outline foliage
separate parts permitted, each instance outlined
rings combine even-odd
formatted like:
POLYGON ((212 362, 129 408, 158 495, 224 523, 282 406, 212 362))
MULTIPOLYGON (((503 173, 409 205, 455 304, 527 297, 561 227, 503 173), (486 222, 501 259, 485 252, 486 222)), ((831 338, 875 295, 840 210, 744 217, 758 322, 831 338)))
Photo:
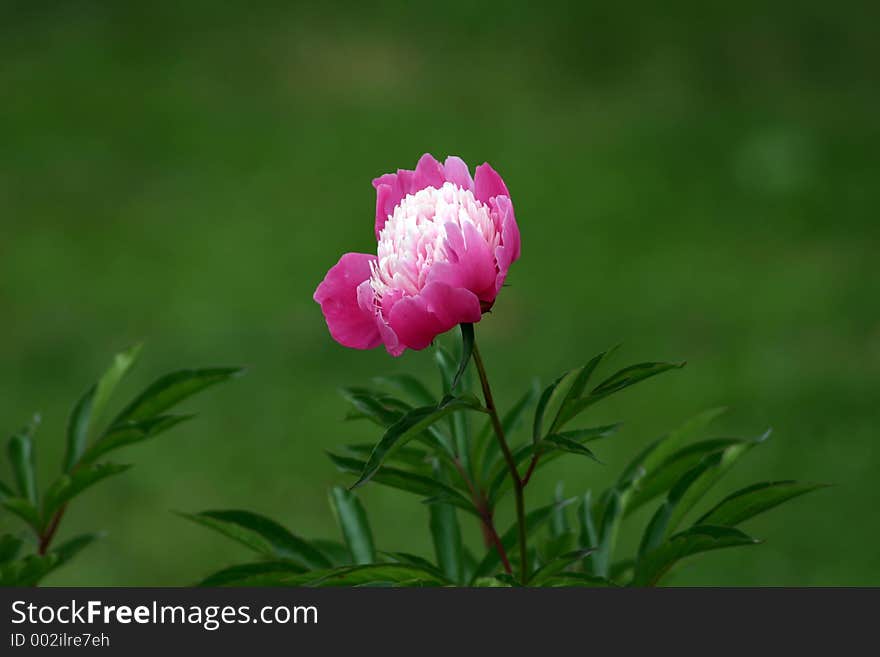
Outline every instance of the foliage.
POLYGON ((238 375, 242 370, 229 367, 177 371, 161 377, 137 396, 107 423, 103 421, 114 392, 138 360, 142 346, 137 345, 116 355, 107 371, 84 394, 73 407, 67 427, 66 450, 60 473, 44 490, 38 486, 35 470, 35 432, 39 423, 39 416, 11 437, 7 444, 7 454, 13 477, 11 485, 0 481, 0 507, 21 520, 27 528, 22 535, 7 534, 0 537, 0 586, 34 586, 53 571, 65 564, 101 535, 96 533, 78 535, 58 545, 54 540, 67 508, 75 499, 101 481, 124 472, 132 466, 103 461, 107 455, 123 447, 155 437, 195 416, 169 413, 181 402, 209 387, 238 375))
POLYGON ((351 407, 348 419, 371 421, 384 431, 376 445, 350 444, 328 455, 340 470, 355 476, 352 489, 365 484, 388 486, 417 496, 427 506, 428 526, 434 546, 434 560, 403 552, 379 550, 365 510, 353 491, 334 486, 329 497, 342 534, 339 541, 308 541, 273 520, 246 511, 211 511, 185 516, 241 543, 256 553, 256 561, 226 568, 203 579, 201 585, 246 586, 575 586, 604 587, 657 585, 680 561, 711 550, 755 545, 758 541, 737 528, 744 521, 823 485, 786 481, 764 482, 736 491, 687 522, 723 475, 745 455, 766 441, 770 432, 753 439, 702 437, 721 409, 708 410, 646 446, 624 469, 609 489, 565 498, 560 484, 551 503, 527 510, 510 529, 500 533, 494 524, 495 510, 510 490, 525 489, 535 472, 561 456, 585 457, 584 467, 598 467, 592 443, 612 436, 619 425, 592 426, 578 422, 594 405, 644 380, 683 367, 683 363, 637 363, 600 378, 598 374, 614 350, 603 352, 579 367, 562 374, 540 393, 532 387, 503 415, 496 413, 472 332, 463 327, 462 357, 455 359, 440 346, 435 350, 443 391, 438 399, 423 382, 405 375, 376 379, 373 387, 347 388, 341 393, 351 407), (635 555, 618 555, 616 541, 621 525, 635 510, 648 505, 655 507, 635 555), (473 555, 462 542, 460 510, 479 525, 486 543, 484 555, 473 555), (472 359, 484 384, 484 403, 472 393, 472 359), (503 439, 528 423, 528 437, 509 447, 503 439), (529 423, 524 416, 533 408, 529 423))

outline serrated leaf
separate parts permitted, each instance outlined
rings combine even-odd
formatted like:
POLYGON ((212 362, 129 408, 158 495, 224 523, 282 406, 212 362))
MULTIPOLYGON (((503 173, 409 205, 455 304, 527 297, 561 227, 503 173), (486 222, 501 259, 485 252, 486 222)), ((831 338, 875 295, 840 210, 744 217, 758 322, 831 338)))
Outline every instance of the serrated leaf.
MULTIPOLYGON (((376 483, 416 494, 425 497, 438 499, 472 513, 476 513, 471 502, 456 490, 432 478, 389 466, 383 464, 370 480, 376 483)), ((343 456, 328 452, 329 459, 342 471, 357 474, 362 473, 367 463, 361 460, 343 456)))
MULTIPOLYGON (((525 520, 527 535, 531 535, 550 520, 554 512, 576 501, 576 498, 570 498, 534 510, 526 514, 525 520)), ((491 548, 478 565, 474 574, 475 579, 492 575, 501 564, 500 558, 496 549, 491 548)), ((500 537, 505 550, 509 551, 516 545, 518 538, 518 529, 515 523, 500 537)))
POLYGON ((290 560, 308 569, 330 568, 330 562, 324 554, 304 540, 273 520, 259 514, 242 510, 217 510, 192 514, 180 513, 181 516, 218 532, 269 558, 290 560))
POLYGON ((102 456, 113 450, 155 437, 186 421, 193 419, 196 415, 161 415, 147 419, 121 423, 113 426, 88 448, 79 460, 79 465, 84 466, 92 463, 102 456))
POLYGON ((186 399, 209 387, 228 380, 242 373, 242 368, 232 367, 221 367, 190 370, 182 370, 165 375, 152 384, 137 397, 116 417, 111 426, 129 422, 135 422, 152 418, 166 411, 186 399))
POLYGON ((444 398, 438 406, 420 407, 408 412, 394 424, 388 428, 380 441, 373 450, 361 475, 351 488, 355 488, 362 485, 371 479, 382 465, 386 457, 390 451, 405 444, 431 425, 450 413, 459 410, 483 410, 473 396, 469 398, 463 397, 444 398))
POLYGON ((658 547, 642 557, 637 563, 633 582, 633 586, 654 586, 676 563, 685 558, 704 552, 719 549, 755 544, 759 542, 735 528, 697 525, 675 535, 658 547))
POLYGON ((330 495, 331 505, 334 511, 345 541, 351 553, 355 564, 365 564, 375 562, 375 551, 373 539, 366 512, 355 494, 340 486, 336 486, 331 489, 330 495))
POLYGON ((77 469, 72 474, 64 474, 52 484, 46 493, 43 505, 43 517, 47 519, 56 511, 74 497, 100 481, 116 474, 122 473, 131 467, 130 465, 123 465, 108 463, 103 463, 77 469))
POLYGON ((790 481, 778 481, 758 483, 735 492, 724 499, 699 519, 695 524, 700 525, 733 526, 775 507, 789 500, 805 494, 828 486, 827 484, 790 481))

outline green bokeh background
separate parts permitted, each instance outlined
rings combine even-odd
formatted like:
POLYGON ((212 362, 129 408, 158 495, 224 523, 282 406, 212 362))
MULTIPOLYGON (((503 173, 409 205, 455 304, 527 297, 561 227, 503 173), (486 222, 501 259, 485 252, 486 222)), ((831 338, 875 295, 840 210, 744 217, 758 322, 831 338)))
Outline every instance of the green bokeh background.
MULTIPOLYGON (((244 363, 250 373, 187 404, 200 419, 120 456, 137 467, 89 492, 71 508, 60 535, 104 528, 109 536, 47 582, 58 585, 182 585, 247 556, 244 550, 171 514, 170 510, 240 507, 268 513, 309 538, 336 534, 325 496, 330 484, 350 482, 322 456, 328 446, 379 437, 368 425, 345 423, 337 388, 381 373, 410 372, 434 377, 430 353, 356 352, 332 343, 311 293, 341 252, 373 250, 373 176, 415 163, 421 153, 457 154, 473 165, 488 159, 509 183, 523 237, 523 252, 494 311, 477 329, 500 404, 510 404, 536 374, 545 380, 620 341, 619 362, 687 359, 688 367, 644 384, 596 409, 594 420, 625 420, 621 435, 597 447, 606 466, 571 458, 548 467, 528 492, 531 505, 546 501, 560 477, 571 494, 607 483, 640 446, 704 408, 728 405, 719 432, 753 435, 773 426, 774 438, 731 473, 714 496, 756 480, 793 478, 838 484, 749 523, 746 529, 767 542, 753 549, 708 554, 680 571, 669 583, 741 585, 880 585, 877 421, 880 374, 879 167, 878 3, 742 2, 708 10, 703 3, 348 3, 344 4, 0 2, 0 416, 8 433, 41 411, 38 463, 43 482, 58 469, 69 407, 118 350, 139 339, 148 342, 142 362, 125 387, 128 394, 171 367, 244 363)), ((426 511, 414 497, 368 485, 363 492, 381 548, 430 553, 426 511)))

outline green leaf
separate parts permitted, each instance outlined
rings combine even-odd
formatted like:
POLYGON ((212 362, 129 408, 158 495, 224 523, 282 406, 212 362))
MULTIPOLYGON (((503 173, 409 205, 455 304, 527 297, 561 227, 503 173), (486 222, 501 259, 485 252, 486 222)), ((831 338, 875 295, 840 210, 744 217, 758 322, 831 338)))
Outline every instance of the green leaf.
POLYGON ((462 348, 460 362, 451 383, 449 392, 453 393, 458 385, 470 361, 473 351, 475 337, 473 323, 462 323, 460 326, 462 337, 462 348))
POLYGON ((446 585, 451 584, 431 570, 405 564, 370 564, 337 569, 323 574, 307 582, 301 580, 301 585, 316 587, 343 586, 341 587, 389 584, 400 586, 429 586, 446 585))
POLYGON ((431 570, 408 564, 394 563, 350 566, 299 573, 271 572, 270 570, 234 580, 228 577, 224 585, 241 586, 329 587, 336 586, 345 587, 379 585, 412 586, 433 586, 449 584, 446 580, 431 570))
POLYGON ((356 564, 372 563, 375 559, 375 551, 372 534, 366 512, 355 494, 340 486, 334 486, 331 490, 330 495, 331 505, 334 511, 345 541, 356 564))
POLYGON ((86 448, 89 431, 91 413, 96 387, 92 386, 79 400, 72 410, 67 427, 67 446, 63 466, 64 471, 68 472, 76 465, 86 448))
POLYGON ((567 509, 560 503, 565 500, 564 493, 564 485, 562 481, 558 481, 554 493, 554 503, 556 507, 551 518, 550 534, 554 537, 558 537, 571 531, 570 528, 567 515, 567 509))
POLYGON ((216 572, 204 579, 197 585, 203 587, 242 586, 255 586, 270 585, 263 582, 275 582, 281 578, 293 575, 300 575, 305 572, 302 567, 287 561, 263 561, 259 562, 242 564, 229 567, 216 572))
POLYGON ((647 379, 667 371, 683 367, 685 363, 648 362, 630 366, 619 371, 599 384, 588 394, 575 401, 569 403, 561 413, 556 424, 557 430, 579 414, 597 402, 609 396, 647 379))
MULTIPOLYGON (((429 477, 388 466, 382 465, 371 478, 373 482, 426 497, 437 499, 472 513, 476 513, 471 502, 456 490, 447 485, 429 477)), ((357 474, 363 471, 366 466, 365 461, 338 455, 328 452, 329 459, 342 471, 357 474)))
POLYGON ((829 486, 826 484, 789 481, 779 481, 758 483, 735 492, 724 499, 699 519, 695 524, 701 525, 734 526, 761 513, 799 496, 829 486))
POLYGON ((109 463, 104 463, 80 468, 70 474, 64 474, 52 484, 46 493, 43 506, 43 516, 46 520, 56 511, 74 497, 93 485, 106 478, 125 471, 131 467, 130 465, 121 465, 109 463))
MULTIPOLYGON (((430 472, 430 464, 433 458, 426 450, 415 447, 404 446, 396 449, 387 457, 386 462, 396 462, 402 465, 408 466, 424 472, 430 472)), ((374 448, 374 444, 368 443, 353 444, 347 445, 343 448, 352 455, 360 460, 364 463, 368 459, 374 448)), ((362 467, 355 472, 360 473, 362 467)))
MULTIPOLYGON (((462 538, 458 519, 454 505, 443 503, 429 505, 429 522, 436 558, 442 572, 446 578, 454 582, 461 582, 463 578, 462 538)), ((445 476, 439 465, 435 465, 435 478, 441 482, 445 476)))
MULTIPOLYGON (((544 467, 566 452, 549 443, 542 443, 537 446, 531 443, 518 446, 513 449, 513 458, 517 466, 521 465, 534 454, 536 448, 541 450, 541 455, 536 467, 536 471, 544 467)), ((488 497, 493 506, 501 497, 505 493, 512 488, 512 484, 506 464, 499 464, 491 476, 488 487, 488 497)), ((607 425, 607 426, 568 432, 563 432, 568 436, 574 436, 573 440, 583 442, 591 440, 602 435, 611 435, 619 425, 607 425)))
POLYGON ((35 418, 34 422, 13 435, 9 440, 7 446, 7 453, 17 487, 20 494, 34 505, 37 505, 37 487, 35 477, 35 459, 32 435, 40 419, 35 418))
POLYGON ((83 466, 91 463, 110 451, 155 437, 182 423, 191 420, 195 415, 161 415, 148 419, 121 423, 113 426, 88 448, 79 461, 79 465, 83 466))
POLYGON ((56 567, 58 556, 50 553, 42 556, 33 554, 19 560, 10 562, 0 567, 0 587, 32 587, 56 567))
POLYGON ((564 422, 565 412, 580 399, 590 378, 602 360, 615 351, 617 347, 615 346, 595 356, 584 366, 573 371, 576 375, 569 385, 564 379, 556 389, 548 402, 548 406, 554 419, 549 433, 558 433, 558 430, 564 422), (553 398, 558 396, 558 402, 553 398))
POLYGON ((334 567, 353 564, 353 558, 347 546, 338 541, 323 539, 312 539, 309 543, 323 554, 324 554, 334 567))
POLYGON ((23 541, 17 537, 10 534, 5 534, 0 539, 0 566, 15 559, 18 554, 20 549, 23 545, 23 541))
POLYGON ((87 546, 104 537, 104 533, 100 532, 95 533, 87 533, 76 536, 62 543, 53 549, 52 552, 59 556, 58 566, 68 562, 87 546))
POLYGON ((186 399, 209 387, 241 374, 243 369, 235 367, 222 367, 191 370, 182 370, 165 375, 152 384, 126 407, 110 425, 114 426, 129 422, 135 422, 155 417, 186 399))
POLYGON ((607 578, 609 574, 611 561, 622 516, 623 506, 622 495, 617 489, 611 489, 607 494, 607 498, 604 505, 602 517, 599 526, 599 540, 596 551, 590 557, 593 574, 600 577, 607 578))
POLYGON ((439 568, 428 560, 420 556, 405 552, 384 552, 384 554, 395 561, 403 564, 410 565, 430 571, 439 577, 443 577, 443 574, 439 568))
POLYGON ((22 497, 9 497, 0 501, 0 505, 8 511, 21 519, 37 532, 40 532, 41 523, 41 519, 39 511, 30 501, 22 497))
POLYGON ((577 562, 580 561, 594 551, 594 548, 582 549, 569 552, 551 561, 543 566, 532 574, 528 583, 532 586, 543 586, 550 579, 577 562))
MULTIPOLYGON (((599 543, 599 535, 594 522, 592 504, 592 495, 591 491, 587 491, 581 498, 577 511, 577 515, 579 523, 579 542, 581 549, 586 549, 592 547, 597 547, 599 543)), ((585 558, 584 565, 585 570, 589 570, 592 566, 590 560, 585 558)))
POLYGON ((697 442, 683 448, 674 453, 665 461, 661 463, 648 472, 640 479, 627 504, 626 513, 629 514, 660 495, 669 491, 681 477, 698 465, 702 460, 708 456, 719 453, 730 447, 747 443, 742 439, 733 439, 723 438, 697 442))
POLYGON ((541 446, 547 443, 553 448, 561 450, 570 453, 585 456, 600 463, 601 462, 590 449, 572 439, 566 437, 559 434, 552 434, 545 437, 541 444, 535 447, 541 450, 541 446))
MULTIPOLYGON (((491 420, 487 419, 483 428, 477 437, 475 443, 478 447, 477 452, 482 454, 480 461, 481 481, 488 480, 491 471, 502 461, 502 453, 494 432, 491 420)), ((538 397, 540 390, 536 380, 533 386, 505 413, 501 420, 502 426, 505 436, 509 436, 519 427, 525 410, 533 404, 538 397)))
POLYGON ((474 397, 447 397, 437 406, 420 407, 408 412, 394 424, 388 428, 380 441, 373 450, 361 475, 352 488, 361 486, 372 478, 381 466, 387 456, 394 448, 402 446, 441 418, 457 410, 483 410, 474 397))
POLYGON ((544 416, 550 403, 550 399, 557 388, 564 378, 570 375, 576 375, 575 371, 565 373, 544 389, 538 402, 538 404, 535 408, 535 418, 532 424, 532 442, 538 444, 541 440, 544 434, 544 416))
MULTIPOLYGON (((567 499, 545 506, 532 511, 527 514, 525 520, 527 535, 531 535, 550 520, 556 511, 576 501, 576 497, 567 499)), ((474 580, 493 575, 501 563, 497 550, 492 547, 486 554, 483 559, 478 565, 474 574, 474 580)), ((515 522, 500 538, 505 550, 509 551, 516 545, 518 538, 518 529, 515 522)))
POLYGON ((411 375, 405 374, 396 374, 392 375, 373 378, 378 385, 383 385, 395 389, 408 395, 414 403, 426 406, 436 404, 437 400, 427 387, 417 378, 411 375))
MULTIPOLYGON (((689 483, 681 494, 680 500, 672 512, 669 522, 669 532, 674 531, 683 518, 740 457, 753 447, 766 439, 770 432, 755 440, 733 445, 718 453, 705 458, 705 467, 700 467, 698 475, 693 482, 689 483)), ((669 493, 671 497, 675 489, 669 493)))
POLYGON ((181 516, 218 532, 269 558, 290 560, 308 569, 330 568, 330 561, 323 553, 273 520, 256 513, 240 510, 219 510, 201 512, 196 514, 180 513, 181 516))
POLYGON ((352 387, 340 389, 340 394, 349 402, 360 415, 372 421, 379 426, 384 427, 390 426, 400 419, 403 414, 412 407, 407 404, 390 396, 379 394, 366 388, 352 387))
POLYGON ((624 485, 633 480, 639 470, 650 474, 674 454, 682 445, 695 438, 707 428, 715 418, 722 414, 726 409, 722 407, 707 410, 690 419, 681 426, 653 442, 631 462, 623 471, 618 483, 620 485, 624 485))
POLYGON ((607 579, 590 575, 585 573, 571 572, 567 572, 558 574, 543 581, 540 585, 544 587, 576 587, 599 588, 613 588, 617 586, 607 579))
POLYGON ((8 485, 1 481, 0 482, 0 501, 6 498, 15 496, 15 492, 8 485))
POLYGON ((137 344, 124 351, 115 355, 112 364, 102 376, 96 385, 91 403, 91 425, 99 422, 113 393, 120 382, 137 361, 142 348, 142 344, 137 344))
POLYGON ((642 557, 637 564, 633 582, 633 586, 654 586, 680 560, 696 554, 712 550, 756 544, 758 541, 734 528, 703 525, 697 525, 675 535, 658 547, 642 557))

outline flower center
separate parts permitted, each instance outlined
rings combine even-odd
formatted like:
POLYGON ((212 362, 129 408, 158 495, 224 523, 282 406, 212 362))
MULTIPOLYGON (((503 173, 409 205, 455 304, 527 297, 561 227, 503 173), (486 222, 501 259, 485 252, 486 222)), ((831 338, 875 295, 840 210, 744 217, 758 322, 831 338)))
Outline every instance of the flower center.
POLYGON ((456 233, 464 237, 464 249, 468 248, 467 239, 477 235, 484 240, 493 254, 500 243, 501 231, 493 219, 487 206, 475 198, 472 192, 447 181, 441 188, 427 187, 402 199, 379 233, 377 260, 372 263, 370 283, 378 306, 383 298, 393 291, 403 296, 417 295, 424 286, 431 267, 436 262, 450 261, 449 230, 454 225, 457 229, 456 233), (478 230, 465 230, 465 224, 470 224, 478 230))

